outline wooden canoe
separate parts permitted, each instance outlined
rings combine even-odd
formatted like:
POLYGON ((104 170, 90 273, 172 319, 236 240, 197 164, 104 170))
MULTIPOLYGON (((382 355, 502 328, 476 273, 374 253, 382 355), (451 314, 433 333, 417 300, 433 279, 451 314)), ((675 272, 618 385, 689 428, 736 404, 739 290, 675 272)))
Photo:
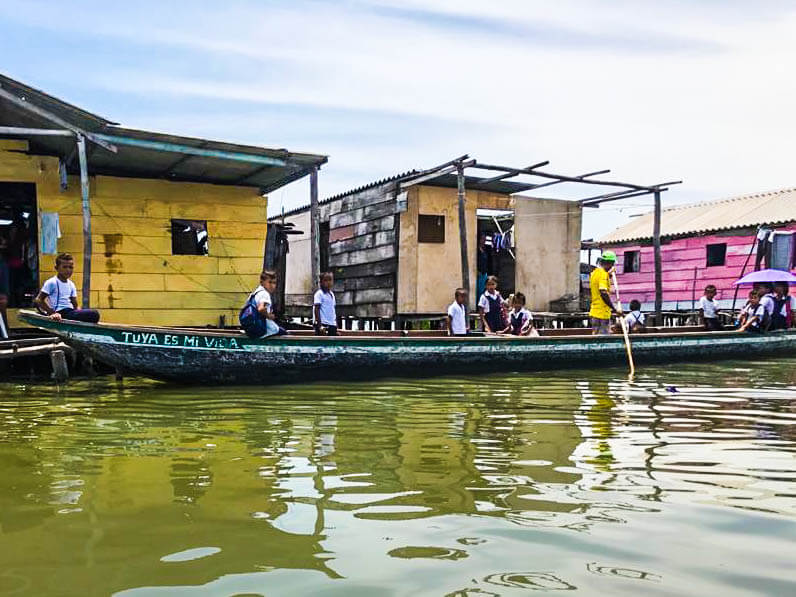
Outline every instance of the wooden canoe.
MULTIPOLYGON (((57 322, 31 311, 21 311, 19 317, 30 324, 57 334, 64 342, 106 364, 128 373, 187 384, 223 383, 236 384, 264 384, 329 379, 355 379, 379 377, 418 377, 448 373, 477 373, 503 371, 534 371, 580 367, 621 366, 627 362, 623 336, 590 336, 581 329, 543 330, 538 338, 487 336, 449 337, 440 332, 344 332, 338 337, 317 337, 306 331, 285 336, 254 340, 235 330, 195 329, 83 323, 71 321, 57 322)), ((757 358, 767 355, 793 356, 796 352, 796 329, 756 335, 734 331, 706 332, 694 327, 656 329, 631 336, 636 363, 690 361, 700 359, 757 358)))

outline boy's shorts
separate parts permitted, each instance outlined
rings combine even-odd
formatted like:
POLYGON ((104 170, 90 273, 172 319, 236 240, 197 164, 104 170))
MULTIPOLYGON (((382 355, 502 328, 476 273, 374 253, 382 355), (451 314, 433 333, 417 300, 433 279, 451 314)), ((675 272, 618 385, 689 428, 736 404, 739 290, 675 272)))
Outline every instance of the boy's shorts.
POLYGON ((610 326, 610 319, 600 319, 592 317, 591 320, 591 327, 594 335, 611 335, 610 326))

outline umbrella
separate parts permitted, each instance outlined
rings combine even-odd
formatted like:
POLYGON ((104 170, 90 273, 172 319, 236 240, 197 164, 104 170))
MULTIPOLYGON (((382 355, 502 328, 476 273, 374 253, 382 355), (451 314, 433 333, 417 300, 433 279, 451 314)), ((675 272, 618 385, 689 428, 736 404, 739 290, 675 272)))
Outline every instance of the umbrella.
POLYGON ((735 282, 734 285, 751 284, 766 282, 783 282, 796 283, 796 276, 787 271, 774 269, 766 269, 750 273, 744 276, 735 282))

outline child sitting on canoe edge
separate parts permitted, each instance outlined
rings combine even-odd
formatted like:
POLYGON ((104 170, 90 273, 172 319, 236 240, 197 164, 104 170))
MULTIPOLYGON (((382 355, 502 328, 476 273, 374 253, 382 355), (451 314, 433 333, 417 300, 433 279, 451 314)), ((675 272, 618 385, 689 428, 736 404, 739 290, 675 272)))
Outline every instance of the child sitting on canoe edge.
POLYGON ((511 309, 508 319, 508 324, 505 328, 501 330, 501 333, 519 336, 537 336, 539 335, 534 326, 533 321, 533 315, 525 308, 526 300, 525 296, 522 292, 517 292, 511 296, 511 309))
POLYGON ((34 300, 35 305, 39 311, 56 321, 69 320, 91 323, 98 323, 100 318, 99 311, 92 309, 78 309, 77 302, 77 292, 75 284, 71 280, 74 270, 74 257, 68 253, 62 253, 56 256, 55 263, 56 275, 47 280, 34 300))
POLYGON ((276 290, 277 284, 277 276, 275 272, 270 270, 264 270, 260 276, 260 284, 249 296, 246 303, 239 313, 239 319, 242 330, 251 338, 263 338, 275 335, 286 335, 287 331, 276 323, 271 295, 276 290))

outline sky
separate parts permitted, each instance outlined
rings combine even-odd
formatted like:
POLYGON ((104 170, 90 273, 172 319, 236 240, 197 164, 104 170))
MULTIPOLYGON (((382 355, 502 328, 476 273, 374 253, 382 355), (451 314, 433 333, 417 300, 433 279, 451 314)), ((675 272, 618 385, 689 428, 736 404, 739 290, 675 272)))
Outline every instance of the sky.
MULTIPOLYGON (((550 159, 549 171, 571 175, 611 168, 602 178, 649 184, 683 180, 664 195, 664 206, 796 186, 792 163, 796 119, 796 2, 729 0, 632 0, 628 1, 444 0, 264 0, 186 1, 140 0, 132 2, 0 0, 0 72, 129 127, 330 155, 319 176, 321 198, 414 168, 427 168, 466 153, 484 162, 523 166, 550 159)), ((583 238, 597 238, 652 206, 650 198, 635 198, 586 211, 583 238)), ((273 192, 268 200, 271 214, 309 202, 306 180, 273 192)), ((600 194, 603 188, 561 184, 544 190, 545 197, 574 199, 600 194)))

